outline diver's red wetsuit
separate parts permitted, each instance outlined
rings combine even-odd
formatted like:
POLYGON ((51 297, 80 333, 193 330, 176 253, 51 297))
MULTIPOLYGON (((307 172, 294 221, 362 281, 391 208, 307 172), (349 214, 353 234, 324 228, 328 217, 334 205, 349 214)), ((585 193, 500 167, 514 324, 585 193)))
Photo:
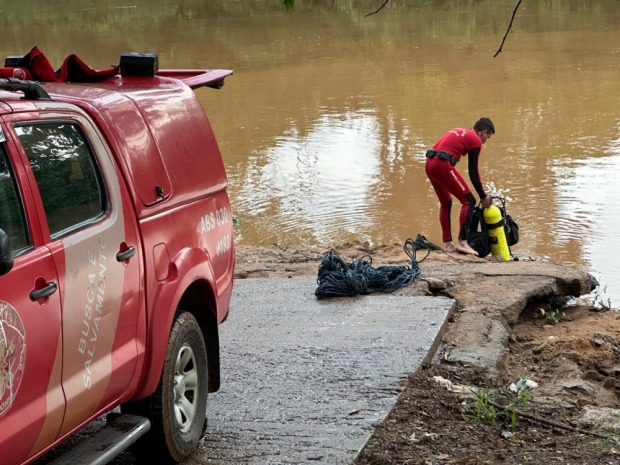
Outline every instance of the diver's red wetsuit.
MULTIPOLYGON (((462 203, 459 221, 459 239, 466 239, 466 227, 471 219, 471 214, 476 203, 475 199, 463 177, 449 160, 444 160, 437 156, 426 158, 425 170, 440 202, 439 218, 444 242, 452 241, 450 215, 453 195, 462 203)), ((457 163, 463 156, 468 155, 468 166, 469 176, 474 188, 481 199, 486 196, 478 170, 478 161, 482 145, 481 139, 473 129, 456 128, 447 132, 434 144, 433 149, 437 152, 442 151, 456 158, 457 163)))

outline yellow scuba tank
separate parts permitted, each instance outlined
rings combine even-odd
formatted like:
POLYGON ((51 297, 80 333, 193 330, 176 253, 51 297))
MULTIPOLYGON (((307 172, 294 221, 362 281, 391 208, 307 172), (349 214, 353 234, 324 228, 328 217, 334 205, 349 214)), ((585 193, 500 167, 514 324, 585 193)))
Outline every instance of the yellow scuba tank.
POLYGON ((487 232, 492 256, 496 257, 500 257, 507 261, 510 260, 510 253, 504 229, 504 219, 499 208, 494 204, 483 210, 483 217, 487 228, 487 232))

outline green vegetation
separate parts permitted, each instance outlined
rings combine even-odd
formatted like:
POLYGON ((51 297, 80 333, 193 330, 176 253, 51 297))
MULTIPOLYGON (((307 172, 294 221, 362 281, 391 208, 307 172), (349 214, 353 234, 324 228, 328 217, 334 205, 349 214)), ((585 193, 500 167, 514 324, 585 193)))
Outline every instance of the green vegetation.
POLYGON ((494 402, 490 399, 491 391, 489 388, 472 390, 476 397, 476 401, 474 413, 467 418, 477 423, 485 422, 491 424, 495 424, 499 421, 506 423, 513 427, 517 422, 518 418, 517 405, 527 406, 527 390, 523 390, 518 393, 514 401, 509 404, 505 407, 501 408, 494 402))
POLYGON ((542 316, 546 321, 548 323, 552 325, 556 325, 565 317, 565 313, 560 309, 556 309, 546 310, 542 308, 538 308, 542 316))

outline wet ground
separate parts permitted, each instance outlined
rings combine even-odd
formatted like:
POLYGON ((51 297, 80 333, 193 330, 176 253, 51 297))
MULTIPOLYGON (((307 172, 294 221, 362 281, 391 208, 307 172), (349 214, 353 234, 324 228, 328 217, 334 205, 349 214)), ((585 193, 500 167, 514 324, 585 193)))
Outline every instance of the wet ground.
POLYGON ((382 421, 392 408, 407 376, 418 369, 435 351, 454 303, 452 299, 387 294, 339 299, 318 300, 314 295, 316 280, 310 277, 237 280, 229 320, 221 327, 222 367, 222 389, 210 397, 208 412, 210 421, 205 444, 189 463, 238 464, 304 464, 309 463, 350 464, 377 424, 382 421))

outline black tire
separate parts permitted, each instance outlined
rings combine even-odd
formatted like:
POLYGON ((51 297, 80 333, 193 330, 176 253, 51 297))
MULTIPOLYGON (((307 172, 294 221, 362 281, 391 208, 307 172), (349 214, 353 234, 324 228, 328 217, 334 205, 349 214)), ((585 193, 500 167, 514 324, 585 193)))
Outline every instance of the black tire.
POLYGON ((125 405, 124 411, 147 416, 151 422, 151 427, 148 433, 135 444, 132 450, 138 460, 150 463, 175 463, 184 460, 195 450, 206 429, 206 414, 208 390, 208 371, 206 346, 198 322, 190 312, 178 312, 170 333, 160 382, 153 396, 142 401, 125 405))

